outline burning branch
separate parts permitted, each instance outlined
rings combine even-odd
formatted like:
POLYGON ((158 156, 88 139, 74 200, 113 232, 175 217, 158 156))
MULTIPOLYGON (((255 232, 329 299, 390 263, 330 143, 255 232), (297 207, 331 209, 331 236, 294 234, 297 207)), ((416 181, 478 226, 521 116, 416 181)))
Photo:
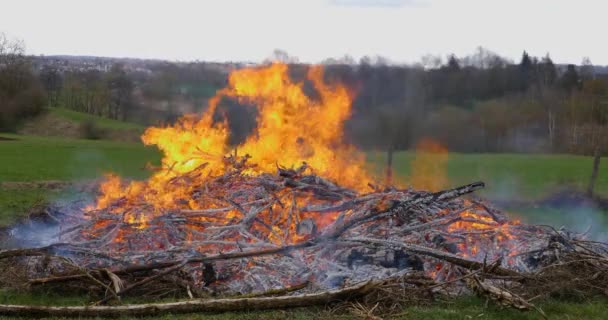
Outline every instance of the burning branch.
MULTIPOLYGON (((58 231, 38 247, 0 250, 0 262, 15 269, 28 284, 58 291, 85 291, 103 303, 129 295, 156 297, 169 294, 183 297, 249 294, 253 292, 286 292, 296 284, 307 283, 306 289, 317 293, 268 298, 214 299, 132 306, 54 307, 0 306, 0 314, 59 316, 96 316, 143 315, 161 312, 219 311, 317 304, 366 293, 379 283, 373 278, 400 279, 402 285, 408 282, 432 297, 435 288, 460 292, 465 289, 464 277, 472 270, 490 280, 474 282, 478 291, 506 297, 504 292, 493 289, 492 279, 500 279, 521 287, 533 282, 546 287, 570 272, 570 264, 592 270, 598 275, 592 279, 604 281, 607 248, 577 241, 571 234, 557 232, 546 227, 522 225, 484 203, 466 196, 484 187, 482 182, 436 192, 373 186, 365 168, 363 154, 341 141, 343 123, 350 115, 351 96, 344 86, 325 84, 321 67, 310 68, 307 77, 319 97, 313 100, 304 93, 304 84, 291 81, 286 65, 275 64, 264 68, 241 69, 231 74, 228 86, 217 93, 201 118, 186 116, 171 127, 148 128, 142 138, 145 144, 156 144, 165 154, 160 167, 149 180, 125 182, 115 175, 107 177, 94 204, 85 208, 54 211, 52 220, 58 231), (224 97, 255 103, 259 110, 256 132, 237 147, 240 153, 229 153, 227 122, 214 122, 217 103, 224 97), (501 261, 487 269, 485 261, 501 261)), ((515 295, 510 295, 510 306, 523 306, 515 295)), ((14 239, 16 244, 31 239, 14 239)))

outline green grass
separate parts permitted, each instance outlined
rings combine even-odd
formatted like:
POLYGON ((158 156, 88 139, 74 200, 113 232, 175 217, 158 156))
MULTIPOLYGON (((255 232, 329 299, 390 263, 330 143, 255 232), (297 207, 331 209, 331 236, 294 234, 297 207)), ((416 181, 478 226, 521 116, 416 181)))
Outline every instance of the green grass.
POLYGON ((97 178, 106 172, 114 172, 130 178, 146 178, 150 173, 142 168, 148 161, 158 165, 161 156, 155 147, 146 147, 139 143, 127 143, 110 141, 70 139, 28 136, 8 134, 1 134, 0 137, 12 138, 17 140, 0 140, 0 181, 68 180, 97 178))
MULTIPOLYGON (((543 319, 538 313, 533 311, 527 312, 522 312, 511 309, 504 309, 491 305, 485 308, 483 300, 471 297, 465 297, 456 300, 453 304, 440 304, 429 307, 418 307, 408 308, 404 310, 405 314, 397 319, 492 319, 543 319)), ((539 303, 540 308, 545 312, 549 319, 605 319, 608 311, 608 300, 603 299, 589 302, 547 301, 539 303)))
MULTIPOLYGON (((129 143, 0 134, 0 137, 11 138, 15 140, 0 140, 0 181, 23 181, 87 179, 98 178, 104 172, 115 172, 123 176, 140 179, 150 175, 143 167, 147 162, 159 164, 160 154, 155 148, 143 146, 139 143, 129 143)), ((500 197, 516 195, 531 198, 539 197, 553 189, 567 184, 583 189, 586 185, 591 166, 592 158, 566 155, 471 154, 450 154, 447 172, 452 186, 483 179, 488 185, 485 195, 500 197)), ((426 307, 409 307, 404 309, 400 319, 540 319, 536 312, 522 313, 512 310, 504 310, 491 306, 485 309, 483 301, 469 297, 426 307)), ((57 199, 66 196, 57 191, 51 191, 33 188, 0 188, 0 226, 11 223, 35 203, 57 199)), ((318 318, 331 319, 336 318, 351 319, 351 315, 337 315, 320 308, 306 308, 289 310, 230 313, 218 315, 199 314, 178 316, 182 319, 273 319, 279 318, 302 319, 318 318)), ((608 299, 583 303, 548 301, 540 304, 551 319, 603 319, 608 311, 608 299)), ((580 218, 597 212, 585 213, 543 208, 529 208, 521 212, 532 222, 543 222, 558 216, 569 226, 585 221, 608 223, 605 214, 599 213, 599 219, 584 220, 580 218)), ((84 304, 89 300, 85 297, 69 297, 59 298, 46 295, 15 295, 0 291, 0 303, 49 304, 57 305, 84 304)), ((398 152, 394 162, 397 175, 407 181, 410 174, 410 163, 414 155, 409 152, 398 152)), ((608 159, 603 159, 597 189, 605 196, 608 192, 608 159)), ((384 165, 384 154, 370 153, 370 161, 379 171, 384 165)))
POLYGON ((4 189, 0 188, 0 226, 4 226, 9 225, 15 222, 15 220, 24 215, 28 210, 30 208, 37 203, 42 203, 53 199, 55 192, 41 189, 4 189))
MULTIPOLYGON (((1 136, 18 140, 0 142, 0 181, 64 180, 100 177, 103 172, 112 171, 124 176, 135 178, 143 178, 150 173, 142 169, 146 162, 159 163, 160 153, 153 147, 146 147, 138 143, 128 143, 1 134, 1 136)), ((481 180, 487 183, 485 194, 492 197, 503 197, 514 196, 532 198, 542 196, 553 189, 567 185, 576 187, 582 190, 587 186, 592 164, 592 157, 564 155, 507 154, 464 154, 454 153, 449 155, 447 170, 451 186, 481 180)), ((413 152, 397 152, 394 159, 395 171, 402 181, 408 182, 410 174, 410 163, 414 156, 413 152)), ((600 173, 597 183, 597 191, 604 195, 608 195, 608 159, 604 158, 601 163, 600 173)), ((370 161, 379 169, 383 167, 385 162, 385 153, 369 153, 370 161)))
MULTIPOLYGON (((0 134, 0 137, 11 138, 16 140, 0 140, 0 182, 23 182, 43 180, 70 180, 93 179, 99 178, 103 173, 114 172, 126 177, 140 179, 146 177, 151 173, 143 167, 149 162, 158 165, 160 161, 160 153, 153 147, 146 147, 139 143, 127 143, 108 141, 69 139, 8 134, 0 134)), ((27 187, 9 188, 0 186, 0 226, 10 224, 25 213, 33 204, 56 200, 59 196, 59 192, 27 187)))
MULTIPOLYGON (((541 197, 554 189, 566 186, 570 186, 583 190, 587 187, 592 167, 592 157, 568 155, 518 154, 472 154, 450 153, 447 168, 447 173, 451 186, 460 185, 480 180, 486 182, 486 189, 481 193, 492 198, 505 198, 514 197, 531 199, 541 197)), ((395 173, 404 181, 408 182, 410 174, 410 163, 414 156, 414 152, 396 152, 394 158, 395 173)), ((599 194, 608 195, 608 158, 602 158, 596 189, 599 194)), ((379 168, 383 168, 386 157, 385 153, 370 153, 369 157, 371 162, 379 168)))
MULTIPOLYGON (((7 134, 0 134, 0 137, 13 138, 12 141, 0 140, 0 181, 24 181, 90 179, 99 178, 104 172, 114 172, 126 177, 140 179, 149 176, 149 171, 142 169, 147 162, 159 164, 160 154, 154 147, 146 147, 139 143, 129 143, 30 136, 7 134)), ((512 196, 520 198, 538 198, 554 189, 567 185, 574 186, 582 190, 586 187, 592 163, 591 157, 563 155, 505 154, 464 154, 454 153, 449 155, 447 170, 451 186, 481 180, 487 182, 487 187, 481 194, 493 198, 504 198, 512 196)), ((54 195, 38 189, 0 190, 0 224, 12 220, 34 203, 45 200, 52 200, 54 195)), ((570 212, 552 211, 545 208, 528 208, 522 211, 518 208, 524 216, 533 218, 525 221, 544 223, 551 221, 582 229, 598 219, 574 219, 570 212)), ((414 156, 413 152, 396 152, 394 162, 396 174, 405 182, 409 181, 410 163, 414 156)), ((604 196, 608 194, 608 159, 602 159, 600 174, 597 184, 597 191, 604 196)), ((383 168, 385 161, 385 153, 369 153, 370 162, 379 170, 383 168)), ((576 217, 605 216, 596 212, 584 212, 576 217)))
POLYGON ((81 123, 87 121, 93 121, 100 127, 108 129, 135 129, 143 131, 144 126, 138 124, 126 122, 121 121, 98 116, 86 113, 79 112, 72 110, 64 108, 49 108, 48 111, 53 114, 74 122, 81 123))
MULTIPOLYGON (((440 302, 427 306, 416 306, 404 307, 399 314, 393 315, 391 319, 421 319, 460 319, 464 320, 473 319, 498 320, 507 319, 543 319, 536 311, 523 312, 507 308, 501 308, 490 303, 485 307, 485 300, 470 296, 465 296, 446 302, 440 302)), ((252 311, 217 313, 208 313, 177 315, 178 316, 168 315, 153 318, 157 319, 214 319, 218 320, 249 319, 361 319, 348 312, 343 311, 339 312, 332 311, 330 307, 311 307, 281 310, 252 311)), ((537 304, 547 315, 551 319, 604 319, 608 309, 608 299, 604 298, 584 302, 562 301, 553 300, 547 301, 542 301, 537 304)), ((91 301, 85 296, 52 297, 45 293, 25 294, 17 294, 0 291, 0 304, 53 305, 63 306, 70 305, 85 305, 91 301)), ((0 317, 0 319, 15 319, 8 317, 0 317)), ((124 301, 128 303, 133 301, 124 301)))

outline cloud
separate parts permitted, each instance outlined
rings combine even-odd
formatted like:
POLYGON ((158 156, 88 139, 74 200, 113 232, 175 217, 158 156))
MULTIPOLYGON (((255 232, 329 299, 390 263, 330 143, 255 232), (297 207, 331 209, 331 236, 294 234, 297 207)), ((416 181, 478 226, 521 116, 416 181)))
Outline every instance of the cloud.
POLYGON ((427 0, 329 0, 329 4, 337 6, 358 7, 387 7, 391 8, 410 7, 418 7, 428 5, 427 0))

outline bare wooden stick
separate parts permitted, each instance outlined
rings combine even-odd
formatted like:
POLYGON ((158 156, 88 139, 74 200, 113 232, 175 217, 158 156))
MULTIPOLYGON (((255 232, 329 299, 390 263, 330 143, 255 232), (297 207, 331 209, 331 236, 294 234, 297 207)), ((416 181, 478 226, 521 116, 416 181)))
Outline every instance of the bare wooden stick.
MULTIPOLYGON (((156 279, 163 276, 175 271, 187 264, 188 260, 186 259, 181 263, 165 270, 155 275, 142 280, 133 284, 114 294, 113 298, 120 299, 119 297, 132 290, 156 279)), ((107 297, 98 302, 98 304, 102 304, 110 300, 112 297, 107 297)))
POLYGON ((461 196, 466 194, 471 193, 484 187, 485 185, 482 181, 451 189, 423 195, 417 194, 410 199, 402 201, 395 201, 391 208, 378 212, 371 212, 356 219, 348 220, 330 232, 323 236, 323 238, 328 238, 335 239, 351 228, 361 224, 382 218, 396 215, 407 210, 409 207, 420 204, 429 204, 438 201, 443 201, 461 196))
POLYGON ((218 312, 252 310, 288 308, 327 304, 333 302, 346 300, 364 295, 382 283, 381 281, 367 281, 343 289, 333 290, 318 293, 290 296, 223 299, 191 300, 168 303, 159 303, 117 306, 66 306, 62 307, 48 306, 6 305, 0 305, 0 314, 8 316, 27 317, 112 317, 135 316, 149 316, 154 315, 203 312, 218 312))

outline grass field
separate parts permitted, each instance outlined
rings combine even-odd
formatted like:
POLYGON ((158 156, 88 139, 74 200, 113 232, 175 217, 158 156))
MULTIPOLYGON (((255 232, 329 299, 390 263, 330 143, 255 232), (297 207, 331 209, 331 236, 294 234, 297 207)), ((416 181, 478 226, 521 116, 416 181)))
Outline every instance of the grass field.
MULTIPOLYGON (((447 172, 450 184, 455 185, 464 184, 480 180, 486 182, 487 186, 482 194, 494 198, 508 198, 512 197, 532 199, 540 197, 557 188, 572 187, 582 190, 586 188, 590 177, 593 159, 591 157, 568 155, 518 154, 472 154, 450 153, 448 157, 447 172)), ((411 152, 397 152, 394 157, 395 172, 404 181, 408 181, 411 174, 410 164, 415 154, 411 152)), ((601 162, 596 188, 599 194, 608 195, 608 159, 604 158, 601 162)), ((380 167, 386 162, 385 153, 371 153, 369 159, 380 167)))
MULTIPOLYGON (((528 320, 543 319, 536 311, 525 312, 497 307, 491 303, 485 306, 485 300, 472 296, 465 296, 427 306, 417 306, 405 307, 401 312, 390 317, 391 319, 416 320, 436 319, 443 320, 461 319, 466 320, 474 319, 491 320, 516 319, 528 320)), ((345 307, 340 309, 325 307, 310 307, 282 310, 231 312, 216 314, 211 313, 179 315, 168 315, 160 317, 154 317, 154 319, 181 319, 186 320, 195 319, 230 320, 241 319, 245 320, 258 319, 364 319, 351 315, 345 307)), ((596 299, 588 301, 543 301, 537 304, 551 320, 598 319, 606 319, 605 316, 608 312, 608 299, 596 299)), ((0 304, 53 305, 85 305, 89 302, 86 297, 77 296, 71 297, 50 297, 45 294, 3 294, 0 290, 0 304)), ((124 303, 135 303, 138 301, 125 300, 124 303)), ((0 319, 17 319, 8 317, 0 317, 0 319)))
MULTIPOLYGON (((144 178, 149 173, 142 169, 146 162, 159 163, 160 153, 153 147, 146 147, 138 143, 129 143, 15 135, 1 133, 0 137, 15 139, 0 141, 0 181, 66 180, 96 178, 104 172, 110 171, 132 178, 144 178)), ((486 195, 499 197, 517 196, 522 197, 538 197, 558 187, 571 186, 582 189, 587 186, 592 164, 592 157, 564 155, 496 154, 468 154, 450 153, 447 169, 450 184, 455 185, 481 180, 487 183, 486 195)), ((407 183, 410 172, 410 163, 414 156, 413 152, 397 152, 394 161, 396 174, 407 183)), ((608 159, 602 159, 596 190, 601 194, 608 195, 608 159)), ((384 153, 370 153, 369 162, 378 168, 382 168, 385 162, 384 153)))
MULTIPOLYGON (((127 143, 97 140, 84 140, 29 136, 6 134, 0 134, 0 149, 0 182, 22 182, 46 180, 78 180, 99 178, 104 172, 114 172, 129 178, 146 178, 150 172, 144 169, 145 163, 160 164, 160 153, 154 147, 146 147, 138 143, 127 143)), ((60 196, 60 192, 43 190, 36 188, 14 188, 0 187, 0 225, 5 225, 12 222, 34 204, 53 200, 60 196)))
MULTIPOLYGON (((46 180, 74 180, 99 178, 103 172, 115 172, 123 176, 138 179, 147 177, 150 173, 143 168, 146 163, 159 164, 160 154, 156 149, 136 143, 128 143, 0 134, 0 182, 26 182, 46 180)), ((540 197, 555 189, 566 185, 583 189, 586 185, 591 166, 591 158, 565 155, 470 154, 450 154, 447 166, 447 174, 452 185, 467 183, 478 180, 484 180, 488 186, 485 196, 502 198, 513 196, 531 199, 540 197)), ((493 307, 484 308, 484 302, 475 298, 468 297, 427 307, 407 307, 396 319, 540 319, 539 315, 533 312, 525 313, 493 307)), ((9 224, 35 203, 61 199, 66 196, 60 191, 26 187, 0 187, 0 226, 9 224)), ((325 319, 349 319, 353 316, 335 314, 324 309, 309 308, 277 311, 230 313, 218 315, 183 315, 180 319, 306 319, 312 318, 325 319)), ((588 302, 545 301, 540 304, 551 319, 604 319, 608 311, 608 299, 588 302)), ((570 225, 583 222, 600 223, 602 233, 608 223, 606 213, 593 213, 592 220, 584 220, 590 213, 572 212, 567 210, 540 208, 531 208, 523 213, 534 222, 542 222, 548 218, 553 220, 562 215, 565 224, 570 225)), ((58 299, 44 295, 22 295, 5 292, 0 290, 0 303, 49 304, 85 304, 87 298, 79 297, 58 299)), ((412 152, 398 152, 395 157, 396 174, 407 182, 410 175, 410 163, 414 156, 412 152)), ((603 195, 608 194, 608 159, 603 159, 597 189, 603 195)), ((385 161, 383 153, 370 153, 370 164, 380 171, 385 161)))
POLYGON ((144 178, 150 173, 142 168, 148 162, 159 164, 160 153, 153 147, 146 147, 139 143, 128 143, 98 140, 86 140, 2 134, 1 137, 15 140, 0 140, 0 181, 68 180, 75 179, 88 179, 100 177, 102 173, 111 171, 132 178, 144 178))
MULTIPOLYGON (((98 140, 85 140, 5 134, 0 134, 4 139, 0 141, 0 181, 24 181, 90 179, 99 178, 104 172, 114 172, 126 177, 138 179, 147 177, 150 172, 144 169, 145 163, 159 164, 160 154, 154 147, 146 147, 138 143, 128 143, 98 140)), ((491 198, 507 198, 511 197, 532 199, 541 197, 553 190, 567 186, 583 190, 586 186, 593 160, 589 157, 562 155, 488 154, 467 154, 451 153, 447 165, 447 174, 451 185, 463 184, 479 180, 487 182, 487 188, 480 193, 491 198)), ((51 199, 57 195, 37 189, 12 189, 2 188, 0 192, 0 223, 10 221, 33 203, 51 199)), ((396 175, 407 184, 410 174, 410 164, 414 156, 414 152, 397 152, 394 161, 396 175)), ((597 191, 602 195, 608 195, 608 159, 603 159, 597 184, 597 191)), ((370 164, 380 172, 385 162, 385 153, 369 153, 370 164)), ((544 222, 542 210, 532 209, 533 222, 544 222)), ((572 219, 568 219, 569 212, 553 211, 551 216, 564 216, 563 223, 570 223, 572 219)), ((67 110, 63 111, 76 117, 82 117, 82 114, 67 110)))

